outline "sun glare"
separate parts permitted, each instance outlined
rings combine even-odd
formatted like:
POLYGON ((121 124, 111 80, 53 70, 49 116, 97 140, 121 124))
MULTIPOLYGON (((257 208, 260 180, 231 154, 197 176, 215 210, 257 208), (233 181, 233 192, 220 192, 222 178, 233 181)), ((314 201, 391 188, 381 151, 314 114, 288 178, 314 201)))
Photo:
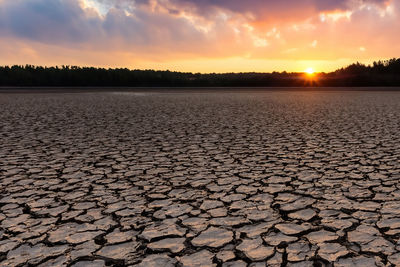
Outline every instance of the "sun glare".
POLYGON ((307 68, 305 71, 305 73, 307 73, 309 75, 313 75, 315 71, 314 70, 314 69, 310 67, 311 68, 307 68))

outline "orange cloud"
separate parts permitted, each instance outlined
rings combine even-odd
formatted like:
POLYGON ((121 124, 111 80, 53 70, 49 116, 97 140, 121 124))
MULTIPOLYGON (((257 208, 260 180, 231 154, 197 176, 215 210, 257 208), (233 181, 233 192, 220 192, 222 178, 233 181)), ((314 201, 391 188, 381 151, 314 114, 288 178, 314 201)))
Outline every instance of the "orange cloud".
POLYGON ((129 0, 22 0, 0 1, 0 43, 2 50, 1 64, 69 64, 120 67, 166 69, 209 72, 216 71, 268 71, 277 70, 300 71, 312 66, 316 71, 327 71, 355 61, 370 62, 375 59, 399 56, 400 47, 391 45, 400 41, 397 32, 400 25, 399 10, 400 0, 385 1, 377 0, 318 0, 293 0, 271 1, 251 0, 247 1, 229 0, 129 0))

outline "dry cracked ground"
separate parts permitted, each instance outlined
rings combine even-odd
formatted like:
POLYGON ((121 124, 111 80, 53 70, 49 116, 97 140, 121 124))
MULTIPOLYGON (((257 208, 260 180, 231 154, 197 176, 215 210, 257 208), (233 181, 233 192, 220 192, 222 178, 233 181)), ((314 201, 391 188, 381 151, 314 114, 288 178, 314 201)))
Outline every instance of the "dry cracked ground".
POLYGON ((0 266, 253 266, 400 266, 400 93, 392 92, 243 92, 185 92, 147 93, 131 92, 0 94, 0 266))

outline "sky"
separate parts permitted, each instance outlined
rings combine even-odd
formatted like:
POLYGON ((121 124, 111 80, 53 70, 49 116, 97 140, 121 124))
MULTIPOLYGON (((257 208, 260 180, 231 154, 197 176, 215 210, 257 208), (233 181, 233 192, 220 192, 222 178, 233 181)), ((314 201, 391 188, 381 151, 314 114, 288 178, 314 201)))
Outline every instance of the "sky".
POLYGON ((367 64, 375 60, 400 57, 400 0, 176 0, 0 0, 0 65, 28 64, 49 66, 64 65, 92 66, 109 68, 122 67, 133 69, 151 69, 209 73, 214 72, 264 72, 279 71, 300 72, 310 68, 320 72, 328 72, 358 61, 367 64))

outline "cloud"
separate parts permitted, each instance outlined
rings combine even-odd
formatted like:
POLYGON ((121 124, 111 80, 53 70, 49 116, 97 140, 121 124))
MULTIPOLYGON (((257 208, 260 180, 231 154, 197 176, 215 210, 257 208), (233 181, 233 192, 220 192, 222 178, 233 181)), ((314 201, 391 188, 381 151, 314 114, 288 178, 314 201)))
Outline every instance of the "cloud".
POLYGON ((68 41, 79 42, 92 38, 98 34, 101 21, 95 16, 89 12, 85 12, 80 6, 78 1, 44 0, 34 0, 30 1, 20 0, 7 0, 0 4, 0 31, 2 35, 11 35, 22 38, 53 43, 68 41))
POLYGON ((114 65, 125 64, 147 66, 154 64, 154 68, 168 62, 198 62, 208 60, 223 60, 243 58, 243 60, 287 61, 306 60, 335 60, 354 59, 359 60, 377 57, 397 56, 400 52, 400 48, 387 45, 400 41, 397 35, 397 30, 400 26, 399 15, 399 0, 283 0, 277 1, 253 0, 73 0, 0 0, 0 40, 3 50, 1 63, 24 61, 17 58, 26 58, 36 62, 45 61, 63 64, 67 61, 79 64, 114 65), (361 50, 367 43, 368 51, 361 50), (20 49, 12 48, 18 42, 20 49))
POLYGON ((184 9, 194 11, 204 16, 214 15, 217 9, 242 15, 257 21, 280 22, 283 20, 297 20, 307 18, 320 12, 337 11, 349 10, 367 4, 372 4, 381 6, 388 2, 388 0, 282 0, 278 1, 274 0, 192 0, 143 0, 139 1, 125 0, 120 0, 128 4, 139 3, 145 5, 172 7, 176 9, 184 9))

